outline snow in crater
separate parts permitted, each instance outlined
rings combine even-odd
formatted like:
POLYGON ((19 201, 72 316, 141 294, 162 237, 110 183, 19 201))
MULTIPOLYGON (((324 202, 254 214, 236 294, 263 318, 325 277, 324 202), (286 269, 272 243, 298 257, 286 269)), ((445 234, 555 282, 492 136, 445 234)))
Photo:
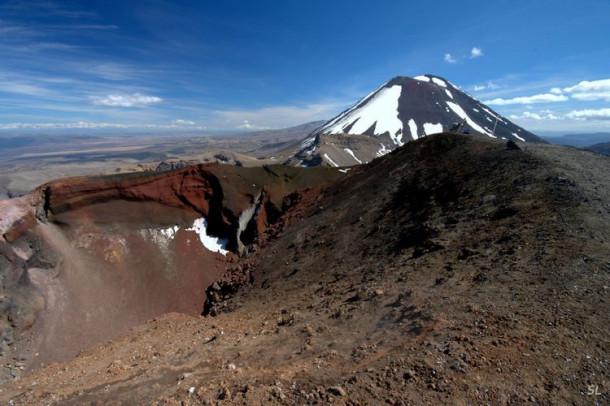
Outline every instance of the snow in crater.
POLYGON ((413 78, 414 79, 420 81, 426 82, 430 82, 430 78, 424 75, 420 75, 413 78))
POLYGON ((466 121, 469 126, 475 131, 495 138, 491 133, 487 131, 471 119, 462 108, 462 107, 455 103, 448 101, 446 103, 451 110, 462 119, 466 121))
POLYGON ((434 83, 442 87, 445 87, 446 89, 447 85, 446 82, 438 78, 434 77, 433 76, 432 80, 434 83))
POLYGON ((332 160, 325 152, 324 155, 325 159, 335 167, 339 167, 339 165, 332 160))
POLYGON ((350 134, 363 134, 375 124, 374 134, 377 135, 388 133, 396 145, 402 145, 402 123, 398 117, 398 102, 402 88, 399 84, 388 88, 383 88, 379 91, 363 105, 347 112, 335 122, 330 124, 322 131, 326 133, 333 134, 345 133, 347 128, 352 125, 348 132, 350 134))
POLYGON ((444 132, 443 131, 443 127, 441 123, 434 124, 432 123, 424 123, 423 126, 425 134, 428 135, 440 133, 444 132))
POLYGON ((176 225, 166 228, 149 228, 141 229, 139 233, 145 239, 153 242, 163 249, 167 249, 168 245, 174 238, 180 227, 176 225))
POLYGON ((198 234, 200 240, 203 246, 212 252, 216 252, 226 256, 228 252, 226 249, 228 242, 227 240, 212 236, 207 234, 207 223, 206 218, 202 217, 195 220, 191 228, 185 229, 188 231, 192 231, 198 234))
POLYGON ((344 151, 350 155, 360 164, 362 164, 362 162, 361 160, 357 158, 352 150, 348 148, 344 148, 344 151))
POLYGON ((391 150, 387 148, 384 144, 380 143, 381 148, 375 153, 376 157, 381 157, 391 152, 391 150))
POLYGON ((527 141, 524 138, 520 137, 517 133, 513 132, 511 134, 518 139, 524 142, 527 141))
POLYGON ((451 92, 447 89, 445 89, 445 93, 452 99, 453 99, 453 96, 451 92))

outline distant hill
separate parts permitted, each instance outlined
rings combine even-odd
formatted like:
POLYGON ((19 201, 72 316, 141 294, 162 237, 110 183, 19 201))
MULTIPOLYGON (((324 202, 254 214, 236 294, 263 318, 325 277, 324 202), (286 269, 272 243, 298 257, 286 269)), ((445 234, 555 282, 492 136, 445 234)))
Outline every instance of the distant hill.
POLYGON ((606 142, 604 143, 600 143, 592 145, 586 148, 586 149, 604 154, 609 155, 610 155, 610 142, 606 142))
POLYGON ((610 133, 584 133, 580 134, 568 134, 560 136, 543 136, 543 138, 551 144, 571 146, 581 148, 587 147, 596 144, 601 143, 605 143, 610 142, 610 133))

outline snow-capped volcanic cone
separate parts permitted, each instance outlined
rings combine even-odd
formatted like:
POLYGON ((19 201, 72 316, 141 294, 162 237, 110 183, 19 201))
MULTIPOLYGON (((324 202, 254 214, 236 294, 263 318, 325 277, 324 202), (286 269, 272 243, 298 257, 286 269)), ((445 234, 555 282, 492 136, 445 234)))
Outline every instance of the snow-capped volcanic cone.
POLYGON ((304 140, 292 163, 307 165, 315 165, 325 162, 330 165, 337 166, 352 165, 366 162, 389 152, 405 143, 430 134, 453 131, 523 142, 544 142, 541 138, 516 125, 444 79, 433 75, 422 75, 414 78, 404 77, 395 77, 362 99, 351 108, 343 112, 316 130, 304 140))

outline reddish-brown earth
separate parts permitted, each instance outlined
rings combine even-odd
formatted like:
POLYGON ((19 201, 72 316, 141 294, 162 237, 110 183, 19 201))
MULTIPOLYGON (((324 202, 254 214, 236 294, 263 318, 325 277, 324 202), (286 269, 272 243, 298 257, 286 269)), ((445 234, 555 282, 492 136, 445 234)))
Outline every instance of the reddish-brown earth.
POLYGON ((288 211, 249 247, 250 254, 231 264, 229 273, 209 289, 211 317, 194 317, 172 314, 149 321, 105 344, 87 349, 68 363, 49 365, 1 387, 0 400, 5 403, 112 404, 499 404, 608 404, 610 400, 608 291, 610 284, 610 202, 608 157, 569 148, 528 144, 524 150, 508 149, 505 142, 464 136, 440 135, 418 140, 323 187, 316 187, 290 195, 285 201, 288 211))
POLYGON ((0 267, 3 283, 0 329, 3 335, 1 379, 6 380, 50 362, 70 360, 83 348, 108 340, 149 319, 168 312, 196 315, 202 314, 206 288, 239 259, 232 251, 225 255, 210 251, 202 245, 198 234, 190 229, 197 218, 207 218, 207 233, 225 239, 234 253, 267 227, 267 223, 282 211, 282 196, 298 188, 325 181, 343 175, 335 169, 323 168, 305 173, 303 169, 276 166, 247 169, 213 164, 193 166, 169 172, 63 179, 45 184, 25 198, 2 202, 2 228, 0 244, 0 267), (239 222, 243 212, 252 215, 239 222))

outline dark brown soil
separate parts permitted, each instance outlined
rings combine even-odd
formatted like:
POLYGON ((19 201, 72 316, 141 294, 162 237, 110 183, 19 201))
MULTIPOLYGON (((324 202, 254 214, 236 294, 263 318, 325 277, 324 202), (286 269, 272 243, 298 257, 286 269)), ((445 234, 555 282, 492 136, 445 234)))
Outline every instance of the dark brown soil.
POLYGON ((86 350, 69 363, 50 365, 0 388, 0 402, 76 404, 444 404, 470 405, 503 404, 606 404, 610 402, 609 358, 610 216, 610 158, 569 148, 528 144, 524 150, 507 149, 505 142, 464 136, 438 135, 416 141, 324 187, 297 192, 286 202, 291 209, 232 270, 213 290, 219 294, 210 304, 216 317, 190 317, 174 314, 147 322, 109 343, 86 350))

